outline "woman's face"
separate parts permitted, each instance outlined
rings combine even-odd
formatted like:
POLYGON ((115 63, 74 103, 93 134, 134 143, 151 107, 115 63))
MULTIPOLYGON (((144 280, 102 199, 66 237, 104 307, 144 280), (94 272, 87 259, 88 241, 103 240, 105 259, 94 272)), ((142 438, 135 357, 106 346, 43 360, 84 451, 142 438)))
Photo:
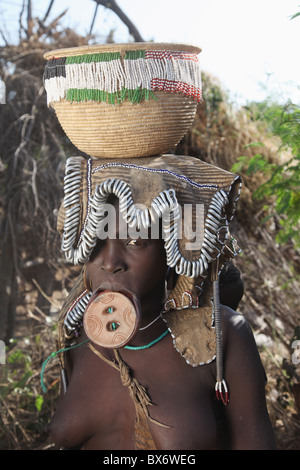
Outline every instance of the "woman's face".
POLYGON ((145 239, 139 238, 119 238, 118 227, 116 233, 116 238, 107 238, 104 240, 99 240, 92 253, 89 260, 86 264, 87 277, 93 291, 98 290, 128 291, 137 298, 140 303, 143 311, 143 306, 160 301, 164 293, 165 285, 165 278, 167 267, 163 239, 153 239, 149 238, 145 239))

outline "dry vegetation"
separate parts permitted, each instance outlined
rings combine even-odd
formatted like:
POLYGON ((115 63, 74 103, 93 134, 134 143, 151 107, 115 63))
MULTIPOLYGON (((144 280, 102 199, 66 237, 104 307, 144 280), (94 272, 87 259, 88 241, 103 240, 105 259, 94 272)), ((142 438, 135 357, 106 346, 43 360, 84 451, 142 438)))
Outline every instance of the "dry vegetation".
MULTIPOLYGON (((52 33, 51 39, 39 28, 29 41, 23 41, 17 46, 6 46, 0 49, 0 73, 6 84, 7 92, 7 104, 0 107, 1 204, 0 208, 1 226, 1 305, 0 330, 8 345, 7 364, 0 366, 0 449, 52 449, 45 427, 53 411, 58 390, 59 371, 55 359, 47 368, 48 394, 42 395, 40 387, 41 364, 56 347, 55 338, 57 312, 77 273, 77 269, 68 267, 61 258, 59 247, 60 242, 55 230, 55 215, 62 198, 62 182, 65 157, 79 153, 63 134, 52 112, 47 109, 42 77, 44 65, 43 52, 53 47, 65 47, 83 44, 87 41, 70 30, 52 33)), ((300 287, 299 278, 300 256, 293 246, 278 246, 274 240, 277 228, 277 219, 270 219, 266 226, 259 223, 265 215, 263 202, 253 201, 251 193, 260 182, 259 178, 244 176, 244 185, 239 207, 232 229, 243 251, 236 261, 245 281, 246 291, 240 309, 249 320, 257 337, 262 359, 268 376, 267 395, 268 406, 280 449, 300 449, 300 411, 299 402, 300 372, 293 366, 291 343, 299 323, 299 309, 300 287)), ((244 147, 254 141, 264 141, 266 157, 278 161, 277 144, 257 123, 251 121, 245 110, 234 111, 228 104, 219 84, 211 77, 204 75, 205 102, 200 105, 194 125, 177 149, 177 153, 192 155, 227 169, 245 152, 253 155, 254 149, 244 147)))

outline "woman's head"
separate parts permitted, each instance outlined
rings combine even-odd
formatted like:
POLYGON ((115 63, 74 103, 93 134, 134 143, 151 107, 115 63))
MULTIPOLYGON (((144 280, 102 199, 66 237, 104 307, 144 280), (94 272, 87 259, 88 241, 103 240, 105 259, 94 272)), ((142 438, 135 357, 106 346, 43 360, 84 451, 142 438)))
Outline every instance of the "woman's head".
POLYGON ((150 229, 140 237, 136 230, 134 236, 128 229, 125 233, 120 229, 119 216, 119 202, 117 197, 108 198, 107 204, 111 204, 112 214, 115 213, 116 219, 114 223, 114 229, 111 233, 108 226, 105 233, 106 237, 98 240, 88 260, 85 264, 87 281, 93 291, 97 289, 103 290, 106 289, 117 291, 128 291, 137 298, 143 307, 143 303, 162 301, 165 285, 165 278, 167 269, 166 258, 164 247, 164 242, 161 236, 152 238, 150 229))

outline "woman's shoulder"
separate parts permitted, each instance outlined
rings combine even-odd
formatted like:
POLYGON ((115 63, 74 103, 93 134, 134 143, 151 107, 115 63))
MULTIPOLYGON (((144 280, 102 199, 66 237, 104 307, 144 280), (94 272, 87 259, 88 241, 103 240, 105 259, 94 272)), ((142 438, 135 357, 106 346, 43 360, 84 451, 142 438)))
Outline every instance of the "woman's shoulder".
POLYGON ((254 340, 252 329, 248 321, 244 315, 224 305, 221 305, 222 330, 225 339, 230 339, 234 337, 241 337, 244 339, 248 338, 250 341, 254 340))
POLYGON ((259 354, 252 328, 246 317, 242 314, 237 312, 226 306, 221 306, 223 349, 227 359, 236 361, 237 356, 245 362, 261 369, 261 363, 259 354))
POLYGON ((261 383, 265 384, 266 377, 251 325, 243 314, 237 312, 225 306, 221 306, 222 323, 223 348, 225 363, 225 365, 229 371, 233 371, 235 376, 237 371, 247 370, 250 376, 251 370, 256 380, 261 380, 261 383))

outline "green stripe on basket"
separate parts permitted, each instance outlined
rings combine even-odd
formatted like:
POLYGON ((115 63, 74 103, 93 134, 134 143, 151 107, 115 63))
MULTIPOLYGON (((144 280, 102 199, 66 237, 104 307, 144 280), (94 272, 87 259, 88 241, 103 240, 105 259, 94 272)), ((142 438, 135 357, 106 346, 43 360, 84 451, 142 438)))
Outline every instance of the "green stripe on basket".
POLYGON ((89 54, 74 56, 66 57, 66 65, 71 64, 91 63, 94 62, 107 62, 120 59, 121 55, 120 52, 110 52, 108 53, 103 53, 89 54))
POLYGON ((111 93, 102 90, 94 89, 81 89, 71 88, 66 91, 66 98, 68 101, 75 102, 93 101, 96 102, 106 102, 109 104, 117 104, 121 103, 126 99, 133 103, 138 103, 147 100, 153 99, 157 100, 157 99, 152 90, 137 88, 139 89, 132 90, 124 88, 122 90, 111 93))
POLYGON ((137 50, 135 51, 126 51, 124 59, 128 59, 132 60, 141 59, 139 58, 145 59, 145 50, 137 50))
MULTIPOLYGON (((88 54, 73 56, 66 57, 66 65, 71 64, 89 63, 94 62, 108 62, 113 60, 117 60, 121 58, 121 52, 109 52, 107 53, 102 53, 88 54)), ((140 58, 145 59, 145 50, 138 50, 134 51, 126 51, 125 55, 125 59, 135 60, 140 58)))

